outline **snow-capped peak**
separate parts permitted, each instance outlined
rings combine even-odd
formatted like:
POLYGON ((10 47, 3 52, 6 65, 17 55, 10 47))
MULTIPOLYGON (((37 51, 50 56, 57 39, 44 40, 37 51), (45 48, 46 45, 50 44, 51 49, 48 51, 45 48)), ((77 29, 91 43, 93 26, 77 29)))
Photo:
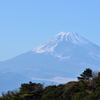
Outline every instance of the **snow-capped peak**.
POLYGON ((64 37, 72 36, 78 34, 74 32, 61 32, 59 33, 55 36, 63 38, 64 37))
POLYGON ((68 43, 75 44, 75 45, 79 45, 88 43, 88 41, 82 37, 80 37, 77 33, 73 32, 61 32, 57 34, 55 38, 45 43, 34 49, 33 48, 33 52, 39 53, 52 52, 54 51, 56 47, 59 48, 60 47, 59 44, 61 45, 61 43, 63 48, 65 45, 63 47, 63 44, 66 44, 66 47, 68 43))
POLYGON ((62 41, 69 41, 73 43, 78 44, 81 42, 83 42, 83 38, 78 35, 77 33, 73 32, 61 32, 57 34, 56 37, 58 39, 62 41))

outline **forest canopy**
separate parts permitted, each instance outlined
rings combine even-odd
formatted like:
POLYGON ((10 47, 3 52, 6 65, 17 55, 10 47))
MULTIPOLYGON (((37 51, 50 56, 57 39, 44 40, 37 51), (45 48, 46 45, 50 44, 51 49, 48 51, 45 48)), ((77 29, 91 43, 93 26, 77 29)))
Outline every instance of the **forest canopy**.
POLYGON ((54 85, 48 86, 45 87, 43 84, 39 83, 31 83, 33 82, 25 83, 21 84, 21 85, 18 90, 14 91, 9 91, 6 93, 2 94, 2 97, 1 95, 0 100, 100 100, 100 72, 93 72, 91 69, 87 68, 87 69, 82 72, 84 73, 82 73, 77 77, 78 79, 78 81, 72 81, 65 84, 54 85))

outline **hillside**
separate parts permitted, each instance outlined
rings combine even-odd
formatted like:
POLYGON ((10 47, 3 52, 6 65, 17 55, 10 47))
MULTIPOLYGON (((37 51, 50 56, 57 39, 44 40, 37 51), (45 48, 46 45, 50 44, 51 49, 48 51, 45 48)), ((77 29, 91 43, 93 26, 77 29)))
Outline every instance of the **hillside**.
POLYGON ((100 100, 100 72, 98 72, 98 74, 93 72, 91 69, 87 69, 78 77, 78 81, 75 81, 69 82, 65 84, 55 85, 44 87, 43 84, 37 83, 32 83, 32 82, 21 84, 20 88, 16 91, 9 91, 1 96, 0 99, 1 100, 100 100))

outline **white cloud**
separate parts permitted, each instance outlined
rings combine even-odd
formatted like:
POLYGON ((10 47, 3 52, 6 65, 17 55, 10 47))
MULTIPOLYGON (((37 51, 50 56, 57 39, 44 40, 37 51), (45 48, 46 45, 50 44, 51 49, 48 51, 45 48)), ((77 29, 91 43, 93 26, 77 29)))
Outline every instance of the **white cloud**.
POLYGON ((70 56, 65 56, 65 57, 61 55, 56 55, 56 57, 62 60, 69 59, 72 57, 70 56))
POLYGON ((66 83, 70 81, 77 81, 77 79, 76 78, 72 78, 60 77, 55 77, 50 79, 42 78, 32 78, 32 80, 45 81, 51 82, 62 83, 66 83))

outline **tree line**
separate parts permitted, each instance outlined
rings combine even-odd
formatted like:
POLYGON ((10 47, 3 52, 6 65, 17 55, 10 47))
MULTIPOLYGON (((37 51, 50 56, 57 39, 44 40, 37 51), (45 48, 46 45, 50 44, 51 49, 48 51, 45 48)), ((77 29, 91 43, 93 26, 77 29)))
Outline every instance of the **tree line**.
POLYGON ((100 72, 93 72, 91 69, 87 68, 88 69, 84 70, 82 74, 81 73, 79 77, 77 77, 78 81, 72 81, 65 84, 53 85, 45 87, 43 84, 39 83, 32 83, 32 82, 21 84, 20 88, 16 91, 9 91, 6 93, 2 94, 2 97, 1 95, 0 100, 100 100, 100 72))

